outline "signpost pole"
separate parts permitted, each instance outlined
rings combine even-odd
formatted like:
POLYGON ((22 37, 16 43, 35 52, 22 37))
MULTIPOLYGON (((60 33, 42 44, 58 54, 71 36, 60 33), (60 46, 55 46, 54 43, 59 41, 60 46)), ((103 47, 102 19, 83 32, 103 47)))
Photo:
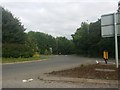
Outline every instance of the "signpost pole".
POLYGON ((116 64, 117 69, 119 67, 118 64, 118 45, 117 34, 118 32, 116 28, 116 13, 114 13, 114 25, 115 37, 115 52, 116 64))

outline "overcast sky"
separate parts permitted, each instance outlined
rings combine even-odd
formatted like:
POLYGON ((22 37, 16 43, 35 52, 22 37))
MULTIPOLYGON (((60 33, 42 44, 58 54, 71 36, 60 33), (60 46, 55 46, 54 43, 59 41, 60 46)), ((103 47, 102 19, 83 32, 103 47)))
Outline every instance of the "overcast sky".
POLYGON ((31 31, 35 31, 44 32, 49 34, 55 37, 58 36, 64 36, 68 38, 71 38, 71 33, 72 35, 81 24, 81 22, 86 22, 84 21, 90 22, 94 22, 98 20, 101 16, 101 15, 116 12, 116 11, 118 7, 117 5, 119 0, 0 0, 2 6, 12 12, 14 16, 19 18, 22 23, 25 27, 26 29, 27 27, 26 32, 31 31))

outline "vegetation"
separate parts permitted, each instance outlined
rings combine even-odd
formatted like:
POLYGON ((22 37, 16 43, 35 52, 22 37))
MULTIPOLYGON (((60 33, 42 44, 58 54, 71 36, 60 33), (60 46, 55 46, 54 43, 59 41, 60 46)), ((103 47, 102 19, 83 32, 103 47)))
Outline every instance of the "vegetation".
POLYGON ((39 54, 46 54, 44 55, 57 54, 59 53, 64 54, 72 54, 73 52, 73 42, 64 37, 59 37, 55 38, 52 36, 41 32, 37 32, 31 31, 27 33, 24 32, 25 30, 24 26, 21 24, 20 20, 12 15, 12 13, 7 10, 6 11, 3 7, 2 9, 2 38, 3 36, 2 44, 3 42, 2 47, 3 51, 2 52, 2 57, 11 58, 18 58, 20 57, 25 58, 34 57, 36 53, 39 54))
MULTIPOLYGON (((71 35, 73 39, 71 40, 66 39, 68 38, 62 37, 58 37, 56 38, 52 36, 45 33, 32 31, 25 33, 25 29, 18 18, 14 17, 11 12, 2 8, 2 48, 2 57, 7 58, 24 58, 37 57, 35 56, 41 57, 38 55, 43 54, 47 55, 56 54, 64 54, 62 55, 69 54, 77 54, 87 56, 97 57, 101 57, 102 55, 103 50, 107 50, 106 49, 109 51, 109 55, 110 57, 114 57, 115 50, 114 47, 114 38, 102 38, 101 35, 101 20, 99 19, 98 21, 94 22, 92 22, 89 24, 85 22, 81 23, 81 26, 78 28, 77 29, 75 33, 71 35)), ((118 37, 119 46, 117 46, 120 47, 120 42, 120 37, 118 37)), ((120 48, 119 48, 119 51, 120 51, 120 48)), ((120 55, 120 53, 119 53, 119 57, 120 55)), ((3 60, 5 60, 4 58, 3 60)))
POLYGON ((28 46, 32 48, 34 52, 39 52, 41 54, 45 54, 45 50, 46 51, 50 54, 50 48, 52 48, 52 53, 55 54, 56 52, 56 42, 55 38, 50 35, 43 33, 39 32, 35 32, 31 31, 27 33, 27 42, 26 40, 27 46, 28 46))
POLYGON ((14 63, 27 61, 31 61, 44 60, 49 58, 49 56, 43 55, 39 56, 41 57, 36 57, 24 58, 2 58, 2 63, 13 63, 14 61, 14 63))
MULTIPOLYGON (((101 57, 103 53, 104 50, 108 50, 109 54, 109 56, 113 58, 114 56, 115 58, 115 47, 114 43, 115 45, 114 37, 108 38, 102 38, 101 35, 101 20, 99 20, 93 23, 87 24, 89 23, 84 22, 80 25, 82 26, 76 30, 75 34, 72 35, 74 44, 75 45, 76 53, 81 55, 88 56, 97 57, 101 57)), ((117 46, 120 47, 120 42, 120 37, 118 37, 118 40, 119 46, 117 46)), ((120 55, 120 53, 119 53, 119 57, 120 55)), ((120 52, 120 49, 120 48, 119 49, 120 52)))
POLYGON ((57 48, 57 53, 60 54, 64 54, 62 55, 69 54, 73 54, 74 52, 74 45, 72 41, 73 40, 68 40, 67 38, 63 37, 58 37, 56 38, 57 48))
POLYGON ((5 57, 12 57, 16 58, 20 57, 24 57, 28 58, 26 57, 30 57, 32 56, 32 52, 31 50, 25 43, 26 36, 24 32, 25 30, 25 28, 24 27, 18 19, 12 15, 12 13, 7 10, 6 11, 3 7, 2 10, 2 39, 3 37, 2 41, 3 45, 2 43, 2 50, 3 48, 2 52, 2 56, 5 57))
POLYGON ((72 35, 74 44, 75 44, 76 52, 78 54, 84 55, 87 56, 98 56, 99 54, 101 55, 99 51, 99 42, 101 38, 100 31, 100 27, 101 29, 100 24, 100 20, 96 21, 98 22, 88 24, 84 22, 80 25, 82 26, 76 30, 75 34, 72 35))

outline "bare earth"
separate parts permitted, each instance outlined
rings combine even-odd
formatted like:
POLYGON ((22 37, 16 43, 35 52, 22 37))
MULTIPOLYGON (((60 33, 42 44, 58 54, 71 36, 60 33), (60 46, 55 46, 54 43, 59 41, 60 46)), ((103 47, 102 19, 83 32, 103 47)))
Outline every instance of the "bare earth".
POLYGON ((112 80, 118 80, 118 69, 114 66, 116 65, 112 65, 98 64, 92 64, 88 65, 82 65, 79 67, 74 68, 60 71, 54 71, 49 73, 50 75, 59 76, 65 77, 80 78, 95 79, 99 79, 112 80))

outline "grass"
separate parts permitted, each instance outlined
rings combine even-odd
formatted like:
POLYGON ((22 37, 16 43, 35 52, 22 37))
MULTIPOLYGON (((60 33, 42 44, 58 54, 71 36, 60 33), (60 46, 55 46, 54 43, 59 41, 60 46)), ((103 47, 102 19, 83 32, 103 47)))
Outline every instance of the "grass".
POLYGON ((40 57, 36 57, 24 58, 2 58, 2 63, 12 63, 19 62, 30 61, 43 60, 47 59, 51 56, 47 55, 40 55, 40 57))
POLYGON ((2 63, 2 57, 0 57, 0 63, 2 63))

